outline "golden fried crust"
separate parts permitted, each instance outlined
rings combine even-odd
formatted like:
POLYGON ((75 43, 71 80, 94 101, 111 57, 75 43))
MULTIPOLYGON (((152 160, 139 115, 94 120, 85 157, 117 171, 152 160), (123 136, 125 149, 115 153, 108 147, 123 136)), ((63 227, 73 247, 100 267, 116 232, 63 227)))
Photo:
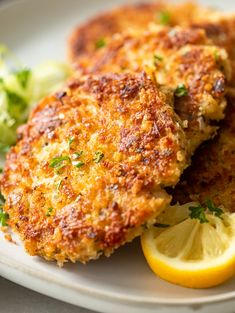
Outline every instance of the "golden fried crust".
POLYGON ((234 86, 235 76, 235 16, 223 14, 219 11, 210 8, 199 6, 194 3, 187 2, 179 4, 175 4, 158 1, 159 2, 146 3, 123 6, 96 16, 80 26, 76 27, 69 37, 68 46, 68 52, 69 60, 73 63, 79 62, 81 58, 85 57, 92 58, 94 53, 99 49, 99 45, 97 46, 98 41, 103 39, 105 44, 109 43, 114 34, 121 33, 131 30, 135 30, 143 31, 147 29, 150 24, 161 24, 161 13, 168 15, 166 22, 169 26, 182 26, 205 30, 206 34, 212 41, 216 45, 226 50, 232 62, 232 70, 233 78, 230 85, 234 86))
POLYGON ((212 45, 205 35, 204 30, 196 29, 175 27, 175 28, 157 26, 153 26, 147 31, 143 32, 133 32, 115 36, 105 48, 101 49, 90 59, 86 57, 80 59, 78 66, 79 71, 83 73, 128 72, 145 70, 156 79, 159 84, 170 87, 173 92, 179 87, 183 85, 186 89, 187 95, 179 96, 175 98, 175 109, 181 118, 185 123, 188 142, 188 150, 192 153, 201 143, 209 138, 214 134, 216 127, 212 125, 212 121, 222 119, 224 116, 223 112, 226 105, 224 97, 226 84, 230 74, 230 65, 228 61, 226 52, 224 50, 212 45))
POLYGON ((211 141, 203 145, 197 152, 193 159, 192 166, 186 171, 177 187, 173 190, 174 202, 178 202, 182 204, 194 200, 203 203, 205 200, 210 199, 218 206, 222 206, 231 211, 235 212, 235 174, 234 170, 235 158, 235 98, 230 100, 226 112, 226 117, 221 124, 220 130, 216 137, 211 141))
POLYGON ((192 3, 184 3, 176 5, 158 1, 159 2, 146 3, 142 3, 122 6, 94 17, 86 22, 82 25, 75 28, 69 38, 68 47, 68 53, 70 61, 73 62, 77 61, 81 57, 91 55, 100 47, 97 44, 101 39, 108 43, 114 34, 124 32, 130 29, 141 30, 145 30, 149 23, 161 23, 161 15, 166 13, 169 18, 166 22, 171 26, 182 25, 199 22, 202 16, 214 15, 212 9, 203 8, 192 3))
POLYGON ((77 60, 78 57, 92 53, 97 49, 97 43, 100 39, 104 39, 107 43, 113 34, 125 31, 130 27, 138 28, 136 27, 145 28, 148 23, 155 18, 156 12, 160 10, 165 6, 159 3, 154 4, 152 3, 147 4, 141 3, 143 4, 137 4, 126 6, 121 7, 111 11, 96 16, 87 22, 80 26, 75 29, 70 36, 68 49, 69 57, 72 62, 77 60))
POLYGON ((200 28, 204 29, 208 37, 212 40, 214 44, 226 49, 229 55, 232 59, 235 59, 235 34, 234 30, 235 26, 235 17, 233 16, 226 16, 222 14, 217 14, 212 17, 204 17, 205 21, 201 21, 200 23, 192 23, 191 26, 195 28, 200 28))
POLYGON ((235 25, 235 16, 226 16, 220 13, 218 13, 211 16, 204 17, 205 21, 200 21, 196 23, 192 23, 191 26, 195 28, 200 28, 204 29, 208 37, 212 40, 214 44, 226 50, 231 61, 232 67, 232 78, 230 82, 230 86, 234 87, 235 83, 235 31, 234 33, 235 25))
POLYGON ((162 209, 170 202, 171 198, 161 187, 176 184, 187 162, 187 156, 185 151, 186 139, 178 118, 171 105, 172 98, 158 89, 145 74, 112 74, 93 76, 71 81, 66 89, 52 96, 48 96, 34 109, 27 124, 19 129, 20 139, 8 154, 1 185, 1 191, 6 199, 4 210, 10 214, 9 223, 21 236, 30 255, 40 255, 49 260, 57 260, 60 264, 67 260, 84 262, 96 258, 101 254, 109 255, 113 250, 141 233, 147 224, 151 224, 162 209))

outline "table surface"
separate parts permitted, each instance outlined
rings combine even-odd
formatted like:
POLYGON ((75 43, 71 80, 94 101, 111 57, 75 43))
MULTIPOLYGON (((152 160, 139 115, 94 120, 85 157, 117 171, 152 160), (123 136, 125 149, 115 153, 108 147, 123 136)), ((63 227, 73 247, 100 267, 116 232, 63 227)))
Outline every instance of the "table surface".
POLYGON ((79 308, 74 306, 45 296, 20 286, 11 282, 0 277, 0 312, 9 313, 71 313, 92 313, 94 312, 85 309, 79 308))

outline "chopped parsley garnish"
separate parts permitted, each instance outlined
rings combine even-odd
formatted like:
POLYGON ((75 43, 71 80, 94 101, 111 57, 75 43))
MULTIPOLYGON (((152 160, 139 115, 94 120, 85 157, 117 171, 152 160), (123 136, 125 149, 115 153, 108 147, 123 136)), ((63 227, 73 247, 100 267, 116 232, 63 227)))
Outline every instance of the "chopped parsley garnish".
POLYGON ((154 57, 154 65, 158 65, 160 61, 161 62, 163 59, 164 58, 160 56, 155 54, 154 57))
POLYGON ((158 61, 162 61, 163 59, 164 58, 160 56, 155 54, 154 57, 154 59, 158 61))
POLYGON ((83 151, 78 151, 80 152, 75 152, 74 151, 73 156, 76 161, 73 162, 73 165, 78 168, 82 167, 85 163, 82 161, 77 161, 83 153, 83 151))
POLYGON ((74 137, 70 137, 68 141, 69 147, 71 146, 74 141, 75 138, 74 137))
POLYGON ((170 226, 169 224, 155 223, 154 226, 160 228, 166 228, 170 226))
POLYGON ((215 49, 214 54, 214 56, 216 63, 219 59, 220 55, 217 49, 216 51, 215 49))
POLYGON ((5 200, 2 194, 0 192, 0 208, 5 202, 5 200))
POLYGON ((179 84, 176 88, 174 93, 176 97, 181 97, 186 96, 188 95, 188 91, 184 84, 179 84))
POLYGON ((53 213, 53 208, 51 207, 49 208, 48 209, 46 213, 47 218, 48 217, 51 216, 52 211, 53 213))
POLYGON ((158 16, 158 20, 161 25, 169 25, 170 21, 170 16, 169 12, 165 11, 160 11, 162 12, 159 12, 158 16))
POLYGON ((95 44, 96 49, 99 49, 106 46, 106 40, 103 38, 101 38, 97 40, 95 44))
POLYGON ((29 69, 25 68, 26 69, 19 70, 15 73, 18 80, 21 86, 25 89, 27 87, 28 83, 31 73, 31 71, 29 69))
POLYGON ((0 174, 3 173, 3 168, 0 167, 0 174))
POLYGON ((78 151, 80 152, 74 152, 73 154, 76 159, 78 159, 83 153, 83 151, 78 151))
POLYGON ((207 223, 209 222, 207 218, 206 217, 205 213, 206 209, 200 205, 193 207, 189 207, 189 211, 190 211, 189 217, 192 219, 198 219, 202 225, 202 223, 207 223))
POLYGON ((5 211, 4 213, 3 206, 5 202, 5 200, 1 193, 0 194, 0 226, 5 226, 9 225, 7 223, 8 218, 9 220, 9 216, 5 211))
POLYGON ((208 210, 216 216, 222 219, 223 210, 220 208, 216 207, 210 199, 209 199, 202 205, 193 206, 189 207, 190 215, 189 213, 189 217, 192 219, 197 219, 201 222, 199 223, 207 223, 209 222, 207 218, 206 217, 206 211, 208 210))
POLYGON ((4 212, 2 208, 0 208, 0 226, 6 226, 8 225, 7 222, 9 218, 9 215, 8 214, 4 212))
POLYGON ((5 200, 2 194, 0 192, 0 208, 2 208, 5 202, 5 200))
POLYGON ((103 159, 104 155, 104 154, 98 151, 96 152, 95 153, 95 157, 93 159, 94 162, 97 163, 98 163, 103 159))
POLYGON ((222 219, 222 217, 221 217, 223 214, 224 213, 222 209, 218 207, 215 206, 213 202, 209 199, 208 198, 205 202, 205 204, 209 210, 211 212, 216 216, 222 219))
POLYGON ((61 187, 63 180, 62 178, 56 185, 57 191, 59 191, 60 187, 61 187))
POLYGON ((49 167, 53 168, 57 170, 59 170, 64 167, 71 163, 71 160, 69 156, 58 156, 60 157, 55 157, 50 160, 49 167))
POLYGON ((85 163, 81 161, 76 161, 78 162, 74 163, 74 166, 78 168, 82 167, 85 163))

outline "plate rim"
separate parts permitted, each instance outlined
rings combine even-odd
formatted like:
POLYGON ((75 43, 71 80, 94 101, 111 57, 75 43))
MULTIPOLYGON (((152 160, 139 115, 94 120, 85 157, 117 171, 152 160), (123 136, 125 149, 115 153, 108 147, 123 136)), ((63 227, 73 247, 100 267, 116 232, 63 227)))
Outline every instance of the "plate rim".
MULTIPOLYGON (((149 298, 131 295, 119 294, 114 292, 106 291, 100 291, 96 288, 89 287, 85 287, 76 283, 76 284, 72 282, 68 283, 66 281, 62 281, 58 278, 51 276, 49 279, 45 272, 38 273, 33 267, 19 263, 15 260, 6 255, 0 255, 0 264, 10 269, 12 268, 15 270, 20 272, 20 275, 27 275, 27 277, 35 279, 40 281, 43 283, 49 282, 50 284, 64 288, 70 289, 81 294, 85 294, 87 296, 94 296, 98 299, 105 300, 113 301, 117 304, 121 302, 131 306, 132 304, 137 305, 141 303, 148 306, 155 305, 163 305, 167 307, 178 306, 176 307, 188 306, 192 306, 212 304, 221 303, 233 300, 235 300, 235 291, 226 292, 220 295, 213 295, 184 299, 169 298, 162 300, 157 297, 149 297, 149 298)), ((23 3, 27 4, 31 0, 9 0, 7 1, 3 1, 0 5, 0 14, 5 10, 7 10, 16 5, 20 5, 23 3)), ((29 287, 29 284, 25 283, 19 285, 21 285, 33 290, 37 291, 48 296, 41 288, 35 288, 29 287)), ((5 275, 1 273, 3 272, 0 268, 0 275, 5 278, 14 282, 18 283, 17 279, 11 279, 5 275)), ((70 301, 66 301, 64 297, 62 301, 65 301, 71 303, 70 301)), ((148 0, 149 3, 155 0, 148 0)), ((54 298, 54 296, 48 295, 54 298)))
POLYGON ((20 270, 20 272, 26 275, 40 280, 45 283, 48 282, 53 285, 67 288, 72 290, 76 292, 80 292, 84 294, 94 296, 98 298, 102 297, 102 299, 108 299, 117 303, 121 301, 129 305, 133 304, 137 304, 156 305, 179 306, 202 305, 220 303, 226 302, 235 299, 235 291, 224 293, 220 295, 213 295, 202 297, 191 298, 187 299, 183 299, 167 298, 166 300, 162 300, 157 297, 149 297, 149 298, 137 296, 127 296, 124 294, 118 294, 114 292, 100 291, 96 288, 89 287, 85 287, 81 285, 72 283, 73 282, 68 283, 52 276, 50 278, 43 272, 38 273, 33 267, 22 264, 23 263, 18 264, 17 261, 5 255, 5 257, 2 255, 0 259, 0 263, 9 268, 13 268, 15 270, 20 270))

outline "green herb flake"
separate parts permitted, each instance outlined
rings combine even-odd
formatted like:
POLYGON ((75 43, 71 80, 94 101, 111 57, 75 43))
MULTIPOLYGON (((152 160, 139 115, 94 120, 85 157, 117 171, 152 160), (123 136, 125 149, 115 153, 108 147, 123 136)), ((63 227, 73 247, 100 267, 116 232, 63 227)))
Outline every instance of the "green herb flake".
POLYGON ((8 213, 4 212, 3 207, 3 206, 5 202, 5 200, 2 194, 0 192, 0 226, 8 226, 7 222, 9 218, 9 217, 8 213))
POLYGON ((224 211, 220 208, 215 206, 215 204, 209 199, 207 199, 203 205, 198 204, 200 205, 193 207, 189 207, 189 210, 192 212, 189 214, 190 218, 192 218, 199 219, 200 223, 205 223, 209 222, 206 217, 206 215, 205 215, 207 210, 211 212, 215 216, 221 219, 223 219, 222 216, 224 213, 224 211))
POLYGON ((56 185, 57 192, 58 190, 59 192, 60 187, 62 186, 63 180, 62 178, 56 185))
POLYGON ((80 168, 84 165, 85 165, 85 163, 81 161, 77 161, 74 165, 75 167, 80 168))
POLYGON ((162 61, 163 59, 164 58, 159 55, 155 54, 154 55, 154 60, 158 61, 162 61))
POLYGON ((205 201, 205 205, 211 213, 212 213, 217 217, 221 218, 222 220, 222 214, 223 216, 224 212, 221 208, 217 207, 216 207, 212 201, 213 200, 208 199, 205 201))
POLYGON ((188 95, 188 91, 184 84, 179 84, 176 88, 174 93, 176 97, 181 97, 186 96, 188 95))
POLYGON ((58 157, 55 157, 50 160, 49 167, 53 168, 57 170, 58 170, 66 166, 70 163, 71 163, 71 160, 69 156, 62 156, 58 157))
POLYGON ((83 153, 83 151, 78 151, 80 152, 74 152, 73 155, 75 159, 78 159, 83 153))
POLYGON ((153 59, 154 57, 154 64, 155 66, 159 64, 159 62, 162 62, 163 61, 163 57, 160 56, 156 54, 155 53, 153 59))
POLYGON ((32 72, 28 69, 27 68, 20 70, 15 73, 16 76, 21 86, 25 89, 27 87, 31 73, 32 72))
POLYGON ((103 38, 101 38, 97 40, 95 44, 96 49, 98 49, 102 48, 106 46, 106 40, 103 38))
POLYGON ((46 216, 49 217, 50 217, 53 211, 53 208, 52 207, 48 208, 48 209, 46 213, 46 216))
POLYGON ((207 218, 206 217, 205 213, 206 209, 200 205, 196 206, 193 206, 189 207, 189 211, 190 211, 189 217, 192 219, 197 219, 199 220, 201 224, 206 223, 208 223, 209 222, 207 218))
POLYGON ((2 206, 5 202, 5 200, 2 194, 0 192, 0 207, 2 207, 2 206))
POLYGON ((9 218, 9 215, 8 214, 4 212, 2 208, 0 208, 0 226, 8 226, 7 222, 9 218))
POLYGON ((70 137, 68 141, 69 148, 70 146, 71 148, 72 143, 73 143, 75 138, 74 137, 70 137))
POLYGON ((220 57, 219 51, 217 50, 215 50, 214 53, 214 58, 216 62, 218 62, 220 57))
POLYGON ((169 224, 155 223, 154 226, 160 228, 166 228, 170 226, 169 224))
POLYGON ((170 13, 166 11, 162 11, 160 12, 159 13, 157 17, 157 19, 161 25, 169 25, 170 23, 170 18, 171 20, 170 13))
POLYGON ((0 174, 3 173, 3 168, 0 167, 0 174))
POLYGON ((98 163, 103 159, 104 155, 104 154, 98 151, 96 152, 95 153, 95 157, 93 159, 94 162, 97 163, 98 163))

